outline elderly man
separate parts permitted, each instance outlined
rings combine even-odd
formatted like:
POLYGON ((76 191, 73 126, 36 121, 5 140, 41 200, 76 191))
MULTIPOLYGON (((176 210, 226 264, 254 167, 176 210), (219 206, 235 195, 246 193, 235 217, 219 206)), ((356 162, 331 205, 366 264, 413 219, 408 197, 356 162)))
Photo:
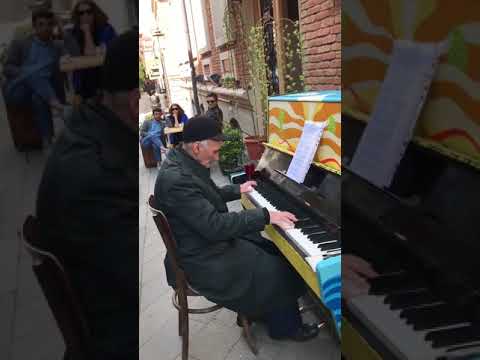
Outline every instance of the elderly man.
POLYGON ((138 86, 138 48, 138 32, 132 30, 114 40, 107 52, 103 73, 105 91, 102 105, 81 105, 66 122, 66 128, 54 146, 49 158, 40 184, 37 201, 37 216, 40 223, 41 239, 45 240, 45 247, 58 257, 70 275, 73 285, 79 296, 92 332, 93 352, 87 359, 133 359, 138 357, 138 154, 138 102, 140 97, 138 86))
MULTIPOLYGON (((267 224, 276 224, 284 228, 292 227, 296 219, 292 213, 269 211, 265 208, 228 212, 226 202, 239 199, 241 193, 250 191, 257 183, 249 181, 241 185, 229 185, 222 188, 217 187, 210 177, 210 169, 213 163, 219 159, 219 151, 223 141, 221 126, 216 119, 200 116, 191 119, 184 127, 184 145, 169 152, 158 174, 155 189, 155 203, 166 215, 172 228, 178 247, 179 260, 187 275, 191 286, 208 299, 251 318, 265 318, 271 338, 279 339, 287 338, 302 342, 314 337, 319 333, 316 324, 303 324, 299 313, 297 299, 305 293, 305 284, 272 243, 261 237, 260 233, 267 224)), ((168 257, 166 263, 168 275, 168 257)))

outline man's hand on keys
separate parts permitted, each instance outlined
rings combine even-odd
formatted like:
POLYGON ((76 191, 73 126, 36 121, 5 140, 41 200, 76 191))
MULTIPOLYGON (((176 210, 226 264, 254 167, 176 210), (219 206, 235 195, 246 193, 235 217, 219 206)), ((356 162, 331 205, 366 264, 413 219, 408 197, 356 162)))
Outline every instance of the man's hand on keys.
POLYGON ((296 216, 293 214, 289 212, 283 211, 269 211, 270 217, 270 223, 273 224, 280 226, 284 230, 293 228, 294 224, 297 220, 296 216))
POLYGON ((240 192, 243 193, 247 193, 253 190, 256 185, 257 185, 256 181, 248 181, 240 185, 240 192))

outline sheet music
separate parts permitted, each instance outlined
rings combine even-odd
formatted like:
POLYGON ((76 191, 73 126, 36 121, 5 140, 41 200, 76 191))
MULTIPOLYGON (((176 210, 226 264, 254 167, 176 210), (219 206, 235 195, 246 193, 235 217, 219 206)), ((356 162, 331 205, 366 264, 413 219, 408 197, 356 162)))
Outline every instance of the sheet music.
POLYGON ((418 43, 399 39, 395 44, 387 72, 370 119, 351 162, 351 170, 379 187, 389 187, 408 144, 412 138, 416 122, 426 97, 438 63, 438 59, 441 49, 438 44, 430 43, 418 43))
POLYGON ((294 155, 286 174, 290 178, 300 184, 303 182, 312 162, 320 141, 324 129, 327 124, 327 121, 321 123, 309 121, 305 121, 302 134, 294 155))

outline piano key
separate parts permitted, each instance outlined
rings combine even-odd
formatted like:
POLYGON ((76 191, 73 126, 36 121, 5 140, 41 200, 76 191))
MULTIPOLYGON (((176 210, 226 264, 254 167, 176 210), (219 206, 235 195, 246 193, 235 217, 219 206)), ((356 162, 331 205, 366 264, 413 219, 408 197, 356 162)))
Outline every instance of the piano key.
POLYGON ((425 338, 428 341, 432 341, 433 348, 449 347, 455 345, 480 341, 480 325, 469 324, 464 326, 458 327, 454 327, 428 332, 425 338))
POLYGON ((450 326, 456 324, 463 323, 468 321, 468 316, 463 312, 446 303, 440 303, 440 304, 414 308, 406 309, 401 312, 400 316, 405 319, 408 324, 412 324, 415 330, 424 330, 433 328, 450 326))
POLYGON ((352 312, 373 332, 398 359, 435 359, 435 350, 424 340, 423 335, 414 331, 405 322, 400 319, 398 310, 392 311, 384 302, 386 296, 364 295, 360 295, 349 300, 348 305, 352 312))
MULTIPOLYGON (((311 239, 298 228, 291 229, 285 230, 285 232, 291 241, 292 241, 304 252, 305 256, 313 256, 322 254, 322 250, 311 239)), ((256 206, 265 207, 269 210, 273 211, 277 211, 282 210, 277 208, 259 192, 254 189, 246 195, 256 206)), ((321 239, 329 240, 328 235, 325 231, 316 229, 314 229, 315 232, 324 234, 325 232, 325 237, 321 239)), ((314 237, 321 234, 315 234, 314 237)))
POLYGON ((316 228, 310 228, 304 229, 306 228, 300 228, 301 232, 306 235, 316 235, 327 234, 327 233, 323 228, 319 227, 314 227, 316 228))
POLYGON ((347 303, 349 308, 356 317, 372 331, 397 358, 402 359, 416 359, 420 360, 433 359, 437 358, 445 354, 448 350, 447 346, 457 345, 460 342, 472 342, 477 340, 480 334, 475 334, 471 327, 469 328, 465 327, 462 333, 453 336, 462 324, 455 324, 446 328, 440 327, 430 331, 416 330, 401 317, 401 310, 392 310, 386 302, 386 295, 361 295, 348 300, 347 303), (427 340, 427 337, 434 340, 433 344, 427 340))
POLYGON ((383 295, 395 292, 399 292, 426 288, 427 286, 426 282, 417 276, 412 276, 411 274, 404 272, 397 272, 399 273, 383 274, 375 278, 369 280, 371 287, 370 292, 375 295, 383 295))
POLYGON ((389 304, 392 309, 403 309, 422 305, 433 304, 439 301, 437 297, 430 292, 424 289, 420 290, 410 291, 391 294, 388 295, 385 300, 387 304, 389 304))

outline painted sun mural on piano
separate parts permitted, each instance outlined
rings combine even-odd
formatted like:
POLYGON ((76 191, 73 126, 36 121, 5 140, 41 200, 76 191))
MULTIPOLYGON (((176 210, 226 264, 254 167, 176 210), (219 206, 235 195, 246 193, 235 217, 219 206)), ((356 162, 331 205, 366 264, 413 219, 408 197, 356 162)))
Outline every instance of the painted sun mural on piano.
POLYGON ((268 142, 274 146, 287 152, 294 153, 302 134, 304 124, 306 120, 318 122, 327 122, 318 148, 313 161, 318 165, 336 173, 340 173, 341 167, 341 116, 340 91, 324 91, 322 92, 314 92, 271 97, 269 100, 269 135, 268 142))
POLYGON ((444 49, 423 110, 417 122, 416 135, 419 142, 478 167, 480 164, 480 1, 425 0, 421 1, 380 1, 352 0, 342 4, 342 64, 343 110, 366 120, 371 113, 383 79, 387 70, 394 40, 403 39, 425 42, 443 42, 444 49))

